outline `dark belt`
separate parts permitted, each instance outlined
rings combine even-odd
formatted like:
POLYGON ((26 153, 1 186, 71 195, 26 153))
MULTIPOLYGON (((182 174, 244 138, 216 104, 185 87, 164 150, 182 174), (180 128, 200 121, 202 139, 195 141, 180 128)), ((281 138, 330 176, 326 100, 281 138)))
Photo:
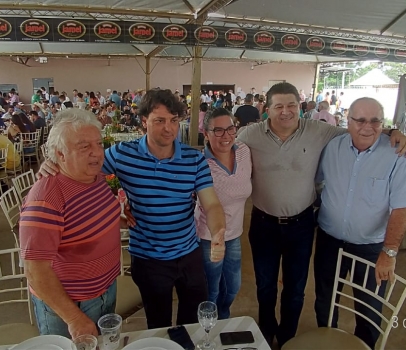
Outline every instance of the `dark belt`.
POLYGON ((261 214, 262 215, 268 220, 275 222, 281 225, 284 225, 292 223, 297 222, 303 217, 307 215, 311 212, 313 212, 313 205, 310 206, 300 213, 296 215, 287 217, 278 217, 270 215, 262 211, 254 206, 252 211, 254 211, 261 214))

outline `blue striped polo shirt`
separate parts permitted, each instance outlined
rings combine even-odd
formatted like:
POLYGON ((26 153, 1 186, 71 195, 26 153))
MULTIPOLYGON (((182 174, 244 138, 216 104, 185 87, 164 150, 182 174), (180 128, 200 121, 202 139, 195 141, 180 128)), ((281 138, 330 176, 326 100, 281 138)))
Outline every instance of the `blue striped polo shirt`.
POLYGON ((147 134, 139 140, 128 142, 122 142, 106 150, 103 172, 107 174, 115 174, 118 178, 129 199, 132 213, 136 221, 136 227, 130 229, 129 253, 141 258, 152 258, 160 260, 171 260, 190 253, 198 247, 194 217, 194 203, 192 197, 192 193, 214 185, 208 164, 201 152, 175 140, 175 151, 172 158, 160 160, 150 153, 147 146, 147 134))

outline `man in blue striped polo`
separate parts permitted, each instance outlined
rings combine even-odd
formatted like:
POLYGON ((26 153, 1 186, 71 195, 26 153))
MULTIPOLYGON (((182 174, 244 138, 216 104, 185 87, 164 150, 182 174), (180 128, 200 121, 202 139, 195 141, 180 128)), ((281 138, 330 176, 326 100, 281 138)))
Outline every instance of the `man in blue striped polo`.
POLYGON ((207 289, 203 266, 202 254, 197 241, 194 219, 194 204, 191 193, 196 192, 206 212, 209 228, 212 235, 212 261, 220 261, 224 255, 224 243, 225 221, 224 212, 215 192, 209 167, 201 152, 177 141, 180 117, 183 112, 183 106, 175 97, 170 90, 160 90, 154 89, 147 92, 142 101, 139 113, 147 130, 147 135, 140 139, 132 142, 123 142, 106 150, 103 172, 108 174, 115 173, 127 195, 136 224, 130 231, 129 251, 132 257, 132 276, 140 291, 145 309, 149 328, 167 327, 171 325, 172 313, 172 293, 175 286, 179 300, 177 324, 197 323, 197 312, 198 304, 207 299, 207 289))

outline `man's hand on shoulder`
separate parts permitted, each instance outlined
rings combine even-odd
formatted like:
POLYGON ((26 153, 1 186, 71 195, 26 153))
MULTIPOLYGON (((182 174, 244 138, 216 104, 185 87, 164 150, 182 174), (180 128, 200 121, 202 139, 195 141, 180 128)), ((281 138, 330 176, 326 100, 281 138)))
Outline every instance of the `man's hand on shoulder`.
POLYGON ((42 178, 43 177, 47 177, 50 175, 55 176, 59 171, 59 167, 55 164, 49 160, 44 160, 46 161, 42 163, 40 168, 38 172, 36 173, 36 177, 38 180, 42 178))
POLYGON ((390 135, 390 139, 392 147, 396 147, 397 145, 396 153, 400 156, 398 157, 405 156, 406 152, 406 136, 402 134, 399 130, 391 130, 390 135))

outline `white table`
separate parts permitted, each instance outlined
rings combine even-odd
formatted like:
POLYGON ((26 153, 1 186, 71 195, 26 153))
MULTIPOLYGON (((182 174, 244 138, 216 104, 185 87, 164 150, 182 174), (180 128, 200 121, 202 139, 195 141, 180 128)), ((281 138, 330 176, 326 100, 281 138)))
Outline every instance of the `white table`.
MULTIPOLYGON (((239 317, 218 321, 215 327, 210 331, 210 338, 214 340, 217 345, 216 350, 220 350, 230 348, 243 348, 244 346, 256 348, 259 350, 271 350, 254 319, 248 316, 242 316, 244 317, 239 317), (249 344, 244 344, 229 346, 222 346, 219 335, 222 332, 230 332, 233 331, 251 331, 256 342, 249 344)), ((168 328, 160 328, 158 329, 145 330, 123 333, 121 335, 119 350, 123 348, 124 337, 129 336, 128 344, 137 340, 145 338, 154 337, 169 338, 167 331, 168 328)), ((204 331, 200 324, 190 324, 185 326, 192 340, 195 344, 204 337, 204 331)), ((103 345, 102 338, 99 336, 99 346, 100 350, 103 350, 103 345)), ((10 345, 4 346, 0 345, 0 350, 7 350, 12 346, 10 345)))
MULTIPOLYGON (((248 316, 244 316, 242 317, 230 318, 230 319, 218 321, 215 327, 210 331, 210 339, 214 340, 216 344, 216 350, 220 350, 230 348, 243 348, 244 346, 256 348, 259 350, 272 350, 264 338, 258 326, 253 318, 248 316), (256 342, 250 344, 246 344, 222 346, 220 339, 219 334, 223 332, 230 332, 233 331, 251 331, 256 342)), ((167 331, 168 328, 158 328, 160 329, 155 329, 123 333, 121 335, 119 350, 123 348, 124 337, 129 336, 128 344, 137 340, 145 338, 154 337, 169 338, 167 331)), ((192 340, 195 344, 199 341, 204 338, 204 331, 200 324, 190 324, 185 326, 192 340)), ((102 344, 102 339, 99 337, 99 344, 102 344)), ((100 350, 102 350, 102 346, 100 346, 100 350)))

